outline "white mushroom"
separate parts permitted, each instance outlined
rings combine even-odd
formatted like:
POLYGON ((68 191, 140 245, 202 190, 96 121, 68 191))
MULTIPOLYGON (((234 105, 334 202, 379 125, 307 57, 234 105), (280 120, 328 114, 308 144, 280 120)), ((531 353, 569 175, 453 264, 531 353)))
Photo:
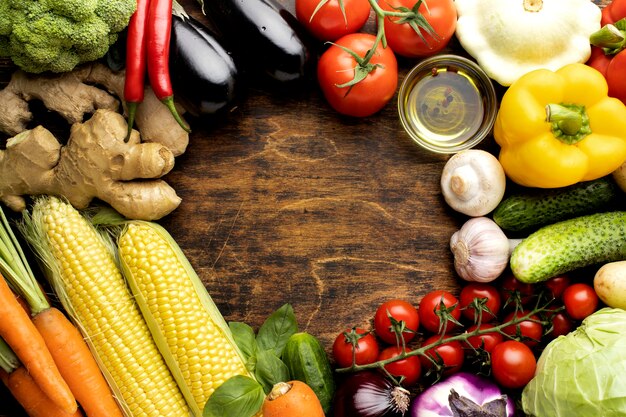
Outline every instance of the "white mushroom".
POLYGON ((455 210, 472 217, 484 216, 494 210, 504 196, 506 184, 506 177, 503 169, 497 158, 485 150, 469 149, 460 152, 452 156, 444 167, 441 178, 441 189, 446 202, 455 210))

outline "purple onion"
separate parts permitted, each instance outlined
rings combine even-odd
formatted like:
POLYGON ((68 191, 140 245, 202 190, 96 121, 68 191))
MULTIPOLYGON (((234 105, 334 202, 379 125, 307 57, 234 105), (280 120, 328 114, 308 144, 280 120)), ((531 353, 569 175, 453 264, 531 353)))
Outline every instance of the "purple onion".
POLYGON ((335 395, 334 406, 334 417, 399 417, 408 416, 407 412, 409 405, 409 392, 403 388, 392 384, 388 379, 378 372, 364 371, 348 376, 340 385, 335 395))
POLYGON ((507 397, 494 382, 486 378, 465 372, 459 372, 432 386, 424 391, 412 401, 409 416, 414 417, 445 417, 479 415, 487 417, 513 417, 515 413, 514 403, 511 398, 507 397), (451 409, 456 408, 456 415, 451 409), (483 414, 476 414, 479 409, 483 414))

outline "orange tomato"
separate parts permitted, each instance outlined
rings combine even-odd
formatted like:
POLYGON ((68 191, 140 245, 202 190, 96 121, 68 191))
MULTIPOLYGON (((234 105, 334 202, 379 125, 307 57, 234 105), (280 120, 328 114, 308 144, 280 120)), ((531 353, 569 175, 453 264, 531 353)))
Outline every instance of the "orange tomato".
POLYGON ((293 381, 276 383, 272 390, 265 399, 263 404, 262 411, 264 417, 325 417, 321 404, 314 391, 306 384, 300 381, 295 380, 293 381))

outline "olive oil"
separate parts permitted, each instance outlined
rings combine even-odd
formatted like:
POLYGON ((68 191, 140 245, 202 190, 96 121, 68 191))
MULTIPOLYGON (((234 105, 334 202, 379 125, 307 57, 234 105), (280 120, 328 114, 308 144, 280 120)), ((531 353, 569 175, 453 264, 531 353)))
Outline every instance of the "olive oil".
POLYGON ((426 141, 438 147, 455 147, 464 143, 472 138, 480 129, 484 116, 484 106, 481 94, 474 82, 467 74, 460 70, 445 68, 433 68, 432 71, 414 79, 413 83, 407 90, 404 107, 405 116, 416 131, 426 141))

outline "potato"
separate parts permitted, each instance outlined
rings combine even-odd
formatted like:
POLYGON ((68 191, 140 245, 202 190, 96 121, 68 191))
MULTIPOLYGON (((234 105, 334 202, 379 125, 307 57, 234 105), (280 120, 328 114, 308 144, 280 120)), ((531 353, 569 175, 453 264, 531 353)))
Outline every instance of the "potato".
POLYGON ((596 273, 594 279, 594 288, 599 298, 609 307, 626 309, 626 261, 618 261, 604 264, 596 273))

